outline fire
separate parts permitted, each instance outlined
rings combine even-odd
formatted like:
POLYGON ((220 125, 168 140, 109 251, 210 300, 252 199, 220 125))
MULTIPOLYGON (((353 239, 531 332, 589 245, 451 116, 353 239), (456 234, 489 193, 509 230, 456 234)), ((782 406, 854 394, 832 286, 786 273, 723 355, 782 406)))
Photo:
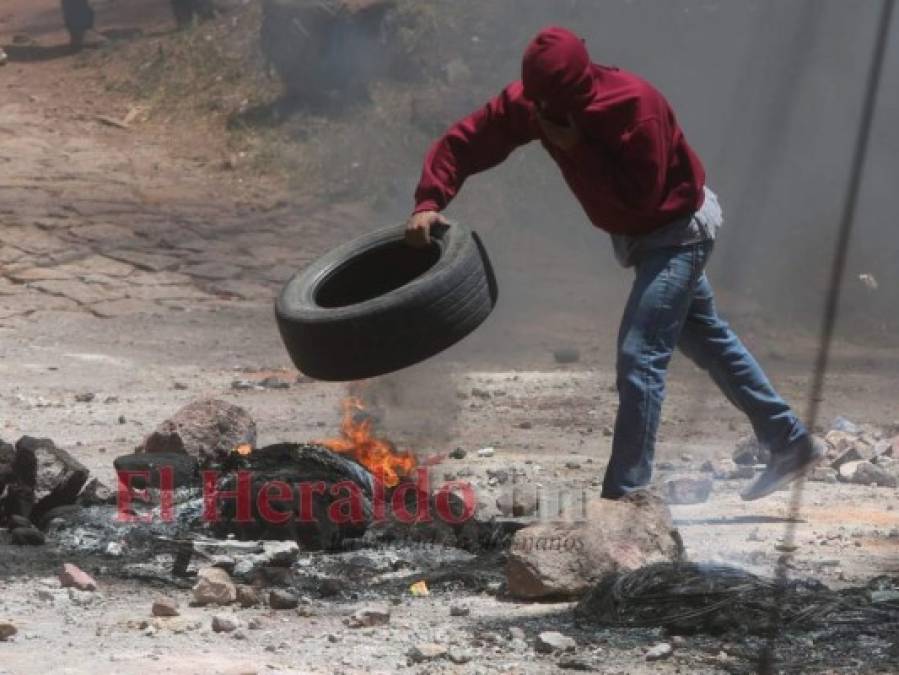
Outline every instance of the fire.
POLYGON ((341 426, 341 437, 317 442, 335 452, 350 455, 376 476, 380 475, 385 485, 392 487, 398 484, 401 478, 409 474, 416 465, 416 460, 409 452, 397 452, 389 441, 375 437, 372 433, 372 420, 367 418, 357 421, 356 413, 365 409, 360 398, 352 396, 344 400, 342 406, 343 410, 341 426))
POLYGON ((253 446, 248 443, 242 443, 234 448, 234 452, 242 456, 247 456, 251 454, 253 450, 253 446))

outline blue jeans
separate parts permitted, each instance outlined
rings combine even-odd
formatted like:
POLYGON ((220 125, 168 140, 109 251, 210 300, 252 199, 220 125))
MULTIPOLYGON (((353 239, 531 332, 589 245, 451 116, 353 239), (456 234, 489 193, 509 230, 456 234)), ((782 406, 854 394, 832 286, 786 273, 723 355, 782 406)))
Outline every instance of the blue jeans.
POLYGON ((712 288, 703 270, 713 248, 713 241, 678 247, 659 248, 642 253, 636 264, 636 278, 623 315, 618 338, 617 383, 619 406, 614 432, 611 458, 605 474, 602 497, 616 498, 650 483, 656 434, 665 393, 665 381, 668 364, 676 347, 709 374, 728 399, 748 417, 760 442, 776 453, 807 434, 807 430, 773 388, 759 365, 730 328, 717 314, 712 288))

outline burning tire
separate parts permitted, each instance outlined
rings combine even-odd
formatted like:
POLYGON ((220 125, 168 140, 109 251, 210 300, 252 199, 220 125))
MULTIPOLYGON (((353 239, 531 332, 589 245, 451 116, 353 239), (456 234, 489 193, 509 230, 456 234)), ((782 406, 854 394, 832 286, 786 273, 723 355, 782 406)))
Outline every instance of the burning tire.
POLYGON ((497 302, 497 286, 486 251, 475 233, 461 225, 433 228, 431 246, 418 250, 404 244, 404 227, 397 226, 381 229, 353 240, 328 253, 288 281, 276 302, 276 315, 281 336, 297 369, 318 380, 341 381, 361 379, 391 372, 419 362, 442 351, 466 336, 485 320, 497 302))

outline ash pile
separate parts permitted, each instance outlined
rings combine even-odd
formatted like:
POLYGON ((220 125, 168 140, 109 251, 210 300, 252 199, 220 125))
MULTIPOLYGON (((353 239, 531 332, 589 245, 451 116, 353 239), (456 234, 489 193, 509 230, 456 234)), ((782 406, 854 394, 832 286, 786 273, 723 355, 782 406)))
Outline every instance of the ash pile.
POLYGON ((481 571, 471 565, 479 554, 495 555, 521 524, 477 521, 473 496, 451 483, 432 491, 426 468, 415 468, 415 459, 372 435, 371 422, 351 404, 345 411, 341 437, 326 444, 283 443, 256 448, 256 425, 244 409, 222 401, 201 399, 185 407, 147 436, 134 453, 117 457, 113 463, 119 483, 114 490, 93 479, 83 465, 48 439, 21 438, 15 445, 0 445, 0 524, 8 530, 8 542, 21 545, 47 545, 72 559, 101 557, 108 563, 103 567, 113 575, 189 586, 203 567, 220 567, 245 584, 290 586, 324 597, 346 591, 346 577, 365 579, 367 589, 408 585, 405 577, 479 587, 498 586, 502 573, 495 560, 481 571))

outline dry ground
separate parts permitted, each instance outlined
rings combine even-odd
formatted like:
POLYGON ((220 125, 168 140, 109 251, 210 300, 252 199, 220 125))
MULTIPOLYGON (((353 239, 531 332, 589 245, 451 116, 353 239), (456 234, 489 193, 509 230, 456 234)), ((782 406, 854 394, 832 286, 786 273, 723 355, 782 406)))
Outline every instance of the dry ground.
MULTIPOLYGON (((82 57, 64 53, 55 0, 11 0, 0 7, 0 43, 10 45, 15 34, 27 33, 38 43, 0 70, 0 437, 9 442, 24 434, 51 437, 108 481, 112 456, 132 449, 147 431, 184 403, 204 395, 224 398, 246 407, 256 418, 262 442, 314 439, 335 430, 344 386, 299 380, 286 390, 236 391, 231 382, 275 373, 293 382, 295 374, 277 336, 271 308, 273 295, 291 271, 372 221, 370 208, 361 203, 298 202, 272 182, 222 170, 220 150, 173 143, 161 127, 149 124, 125 130, 99 122, 98 115, 122 118, 132 107, 127 98, 104 91, 82 57), (75 402, 76 394, 94 392, 92 402, 75 402)), ((38 598, 61 553, 0 545, 0 618, 11 618, 21 631, 16 641, 0 644, 0 673, 278 672, 399 671, 407 668, 404 653, 412 642, 434 641, 468 650, 474 659, 465 666, 409 666, 422 672, 551 672, 558 660, 507 639, 507 626, 522 626, 528 637, 555 623, 582 643, 581 652, 596 672, 712 672, 738 662, 726 640, 714 647, 687 640, 670 661, 646 665, 643 652, 659 637, 649 633, 588 633, 571 626, 566 606, 520 604, 462 590, 399 600, 389 629, 346 630, 339 620, 364 598, 321 602, 313 617, 244 609, 244 619, 259 616, 262 629, 245 632, 245 641, 210 632, 208 610, 187 609, 197 626, 179 632, 138 628, 159 588, 116 578, 113 561, 94 560, 102 594, 84 607, 62 596, 52 604, 38 598), (470 617, 450 617, 450 604, 470 605, 470 617)), ((468 459, 445 464, 450 473, 468 467, 488 509, 494 500, 486 469, 518 465, 549 494, 580 489, 596 491, 611 440, 601 431, 613 422, 613 322, 585 319, 581 311, 564 305, 534 326, 525 314, 501 311, 463 345, 432 363, 371 385, 386 405, 385 432, 420 452, 444 452, 457 446, 469 449, 468 459), (550 349, 567 343, 581 347, 583 358, 569 367, 554 364, 550 349), (495 458, 479 459, 474 450, 495 446, 495 458), (473 387, 489 392, 489 397, 471 396, 473 387)), ((892 489, 813 483, 806 488, 795 571, 839 586, 897 570, 899 495, 892 489)), ((692 559, 729 561, 766 575, 773 572, 789 494, 784 492, 756 505, 738 501, 739 482, 719 481, 707 504, 672 508, 692 559)), ((673 369, 659 451, 660 475, 697 474, 705 458, 725 459, 748 426, 695 370, 679 359, 673 369)), ((846 418, 883 427, 897 424, 899 353, 840 342, 828 379, 821 419, 846 418)), ((816 345, 813 337, 757 324, 734 317, 789 399, 803 406, 816 345)), ((162 3, 143 2, 140 15, 108 2, 108 25, 162 33, 172 28, 162 3)), ((544 275, 555 297, 585 297, 594 292, 588 279, 568 279, 558 273, 544 275)), ((621 303, 621 288, 606 290, 609 302, 621 303)), ((186 592, 162 589, 187 603, 186 592)))

